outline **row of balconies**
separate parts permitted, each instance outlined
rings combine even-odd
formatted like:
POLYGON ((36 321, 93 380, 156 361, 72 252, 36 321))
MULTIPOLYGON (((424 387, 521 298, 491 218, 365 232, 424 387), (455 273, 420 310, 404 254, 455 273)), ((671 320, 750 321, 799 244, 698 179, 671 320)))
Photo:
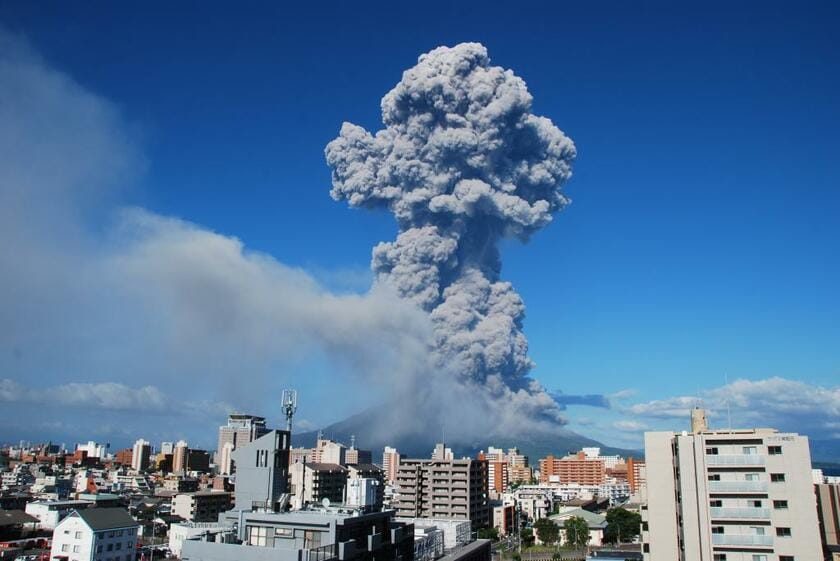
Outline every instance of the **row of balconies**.
POLYGON ((710 492, 766 492, 768 489, 768 483, 765 481, 708 481, 708 488, 710 492))

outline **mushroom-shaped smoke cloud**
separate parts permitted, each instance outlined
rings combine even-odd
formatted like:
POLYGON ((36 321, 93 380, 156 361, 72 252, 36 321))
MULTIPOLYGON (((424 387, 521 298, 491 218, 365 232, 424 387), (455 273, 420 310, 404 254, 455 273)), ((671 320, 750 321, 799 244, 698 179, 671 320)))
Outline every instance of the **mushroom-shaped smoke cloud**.
POLYGON ((549 119, 531 114, 532 99, 523 80, 507 70, 491 65, 485 46, 468 42, 450 48, 443 46, 423 55, 381 102, 384 128, 373 135, 361 127, 345 122, 338 137, 326 146, 326 159, 332 170, 332 198, 347 201, 352 207, 392 210, 401 230, 395 242, 381 243, 373 250, 372 267, 377 282, 386 284, 430 314, 435 335, 434 359, 437 367, 453 374, 461 387, 485 391, 486 396, 504 397, 522 412, 561 422, 560 408, 528 374, 533 365, 522 329, 525 304, 509 283, 500 280, 499 240, 507 236, 524 240, 552 220, 552 214, 568 203, 560 189, 570 176, 576 147, 549 119))

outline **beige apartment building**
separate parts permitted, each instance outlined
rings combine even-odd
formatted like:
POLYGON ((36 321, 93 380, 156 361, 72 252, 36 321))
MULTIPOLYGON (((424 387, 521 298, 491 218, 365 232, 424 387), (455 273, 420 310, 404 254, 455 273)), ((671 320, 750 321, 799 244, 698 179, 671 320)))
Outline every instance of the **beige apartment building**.
POLYGON ((397 510, 397 516, 403 518, 424 518, 470 520, 473 528, 488 527, 490 522, 490 516, 487 492, 488 485, 486 461, 469 459, 416 459, 400 458, 396 476, 397 490, 394 505, 397 510))
MULTIPOLYGON (((795 434, 778 432, 772 429, 726 430, 708 430, 704 420, 693 423, 694 433, 650 432, 645 434, 645 463, 648 484, 643 492, 642 527, 644 561, 818 561, 822 559, 815 496, 812 482, 808 438, 795 434)), ((695 412, 692 416, 695 420, 701 417, 695 412)))
POLYGON ((214 522, 218 520, 219 514, 231 509, 231 494, 226 492, 201 491, 197 492, 181 493, 172 498, 172 513, 190 522, 214 522))

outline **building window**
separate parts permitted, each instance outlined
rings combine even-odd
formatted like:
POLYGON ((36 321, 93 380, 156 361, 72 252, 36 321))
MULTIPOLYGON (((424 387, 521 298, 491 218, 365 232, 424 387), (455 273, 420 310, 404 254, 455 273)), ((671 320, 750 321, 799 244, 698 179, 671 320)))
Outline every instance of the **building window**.
POLYGON ((795 560, 794 556, 790 555, 780 555, 779 557, 779 561, 795 561, 795 560))
POLYGON ((774 509, 787 509, 788 507, 788 501, 786 500, 775 500, 774 499, 773 504, 774 509))
POLYGON ((108 538, 113 538, 115 534, 115 532, 114 531, 110 531, 109 533, 108 531, 108 538))
POLYGON ((725 553, 715 553, 713 556, 713 561, 726 561, 727 558, 725 553))
POLYGON ((706 454, 709 455, 718 455, 718 448, 716 447, 709 447, 711 448, 706 448, 706 454))
POLYGON ((725 530, 723 526, 713 526, 712 529, 712 533, 715 534, 724 534, 725 530))
POLYGON ((751 500, 750 502, 750 506, 756 508, 760 508, 764 505, 763 504, 761 500, 751 500))
POLYGON ((80 546, 78 545, 74 545, 73 548, 73 553, 79 553, 80 551, 80 546))
POLYGON ((63 544, 61 547, 61 551, 64 552, 69 552, 69 545, 67 544, 63 544))
POLYGON ((784 482, 785 480, 785 474, 783 473, 771 473, 771 482, 784 482))
POLYGON ((721 478, 720 474, 709 474, 708 476, 708 480, 711 481, 719 481, 722 479, 721 478))
POLYGON ((746 474, 745 475, 745 480, 748 481, 759 481, 760 478, 758 473, 748 473, 746 474))
POLYGON ((745 455, 753 455, 757 454, 757 447, 755 446, 746 446, 742 447, 742 453, 745 455))
POLYGON ((752 557, 752 561, 768 561, 768 556, 765 554, 753 554, 752 557))
POLYGON ((122 543, 116 543, 116 545, 115 549, 117 550, 121 550, 122 548, 122 543))
POLYGON ((788 527, 777 527, 776 530, 776 535, 780 537, 790 537, 791 535, 791 529, 788 527))
POLYGON ((111 544, 107 544, 107 551, 113 551, 113 543, 109 543, 111 544))
POLYGON ((710 500, 710 507, 723 507, 722 500, 710 500))
POLYGON ((268 529, 267 527, 255 526, 248 526, 248 540, 250 545, 256 546, 260 546, 264 547, 267 545, 268 529))
POLYGON ((781 455, 782 453, 782 447, 777 445, 773 445, 775 446, 768 446, 768 454, 771 455, 781 455))
POLYGON ((275 537, 284 538, 293 538, 293 530, 289 528, 275 528, 275 537))
POLYGON ((76 531, 74 537, 76 539, 81 539, 82 537, 82 532, 80 531, 76 531))

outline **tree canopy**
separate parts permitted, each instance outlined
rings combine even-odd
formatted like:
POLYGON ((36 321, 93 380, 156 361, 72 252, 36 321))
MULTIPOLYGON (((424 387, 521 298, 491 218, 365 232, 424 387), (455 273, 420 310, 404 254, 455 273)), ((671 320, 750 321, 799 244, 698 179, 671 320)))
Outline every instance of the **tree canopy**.
POLYGON ((536 529, 537 535, 541 542, 549 545, 557 542, 559 538, 559 528, 557 524, 549 518, 543 518, 535 522, 534 527, 536 529))
POLYGON ((640 514, 618 507, 608 510, 606 515, 607 527, 604 534, 604 541, 607 543, 619 543, 631 541, 640 534, 641 518, 640 514))
POLYGON ((565 520, 564 528, 567 545, 574 548, 581 548, 586 547, 590 539, 589 528, 588 524, 584 518, 573 516, 565 520))

